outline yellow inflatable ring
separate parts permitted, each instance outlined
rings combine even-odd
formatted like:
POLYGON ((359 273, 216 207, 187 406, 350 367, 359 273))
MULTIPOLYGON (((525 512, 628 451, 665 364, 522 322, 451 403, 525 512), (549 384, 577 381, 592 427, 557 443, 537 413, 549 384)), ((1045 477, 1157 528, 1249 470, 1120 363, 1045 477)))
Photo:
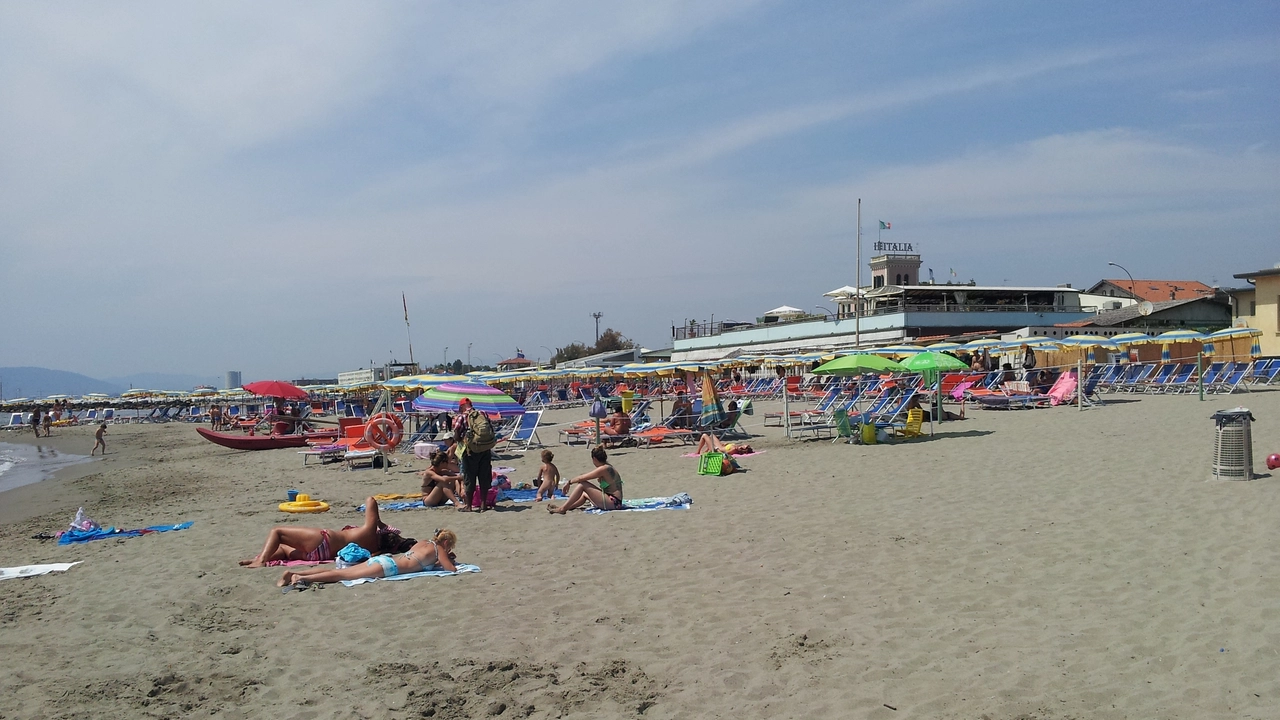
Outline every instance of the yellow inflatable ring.
POLYGON ((295 501, 280 503, 278 507, 282 512, 297 513, 317 513, 329 511, 329 504, 322 501, 311 500, 310 496, 305 494, 299 494, 295 501))

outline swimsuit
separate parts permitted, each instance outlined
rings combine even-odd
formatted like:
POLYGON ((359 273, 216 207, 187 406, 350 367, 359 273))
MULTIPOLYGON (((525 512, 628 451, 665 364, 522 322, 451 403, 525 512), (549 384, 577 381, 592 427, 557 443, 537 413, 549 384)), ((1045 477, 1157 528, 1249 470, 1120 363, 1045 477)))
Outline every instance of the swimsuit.
MULTIPOLYGON (((382 567, 383 571, 383 578, 389 578, 398 575, 400 571, 394 557, 390 555, 378 555, 370 558, 366 563, 368 565, 378 565, 382 567)), ((428 567, 410 551, 403 553, 404 557, 415 562, 419 565, 419 572, 426 571, 428 567)), ((435 541, 429 541, 434 547, 435 541)))
POLYGON ((622 492, 622 480, 616 469, 610 466, 611 473, 616 480, 616 484, 607 480, 603 478, 600 479, 600 489, 612 502, 613 508, 604 508, 615 510, 623 508, 623 500, 610 492, 611 486, 615 485, 618 492, 622 492))
POLYGON ((321 530, 322 536, 322 540, 319 546, 302 558, 305 562, 325 562, 334 560, 335 558, 330 546, 330 533, 326 530, 321 530))

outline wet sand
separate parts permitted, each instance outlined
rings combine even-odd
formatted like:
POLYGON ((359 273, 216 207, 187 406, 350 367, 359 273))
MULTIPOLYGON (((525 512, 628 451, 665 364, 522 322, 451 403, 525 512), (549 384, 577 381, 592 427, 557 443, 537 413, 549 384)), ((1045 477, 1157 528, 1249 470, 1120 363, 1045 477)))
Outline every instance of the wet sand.
MULTIPOLYGON (((629 717, 1086 718, 1262 718, 1280 716, 1280 551, 1273 538, 1280 519, 1277 476, 1242 482, 1209 482, 1213 410, 1243 404, 1253 408, 1255 464, 1280 448, 1280 392, 1218 398, 1121 396, 1105 408, 1003 412, 970 410, 970 420, 940 425, 934 439, 869 447, 785 440, 780 429, 752 426, 759 455, 743 460, 747 473, 700 478, 687 448, 623 449, 612 454, 629 498, 689 492, 691 510, 550 517, 541 506, 522 504, 479 516, 443 508, 386 514, 389 522, 418 537, 448 526, 460 535, 459 560, 480 565, 482 574, 282 593, 273 584, 280 570, 240 568, 274 524, 299 523, 335 528, 361 520, 353 508, 371 493, 414 492, 423 463, 408 456, 389 473, 304 464, 294 450, 244 453, 212 446, 185 424, 111 426, 112 455, 63 477, 0 494, 0 565, 85 561, 66 573, 0 582, 0 643, 9 659, 0 678, 0 715, 6 718, 136 717, 303 718, 629 717), (63 529, 81 504, 100 523, 128 527, 195 520, 187 531, 63 547, 30 536, 63 529), (291 486, 335 504, 327 515, 290 516, 275 509, 291 486)), ((553 447, 564 475, 589 469, 586 447, 553 447)), ((54 431, 66 452, 88 452, 92 428, 54 431)), ((533 478, 538 453, 495 461, 518 468, 513 482, 533 478)), ((586 417, 582 408, 549 413, 543 420, 566 421, 586 417)), ((541 440, 554 444, 555 428, 542 427, 541 440)))

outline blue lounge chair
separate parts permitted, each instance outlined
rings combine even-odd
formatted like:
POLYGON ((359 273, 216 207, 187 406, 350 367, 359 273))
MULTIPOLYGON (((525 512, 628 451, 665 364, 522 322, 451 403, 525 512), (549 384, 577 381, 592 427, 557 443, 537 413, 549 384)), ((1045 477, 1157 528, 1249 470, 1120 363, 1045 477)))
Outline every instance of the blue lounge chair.
POLYGON ((541 446, 541 442, 537 435, 537 427, 543 412, 542 410, 531 410, 525 412, 520 418, 519 424, 515 427, 512 433, 503 439, 505 451, 517 445, 517 452, 526 452, 535 441, 541 446))

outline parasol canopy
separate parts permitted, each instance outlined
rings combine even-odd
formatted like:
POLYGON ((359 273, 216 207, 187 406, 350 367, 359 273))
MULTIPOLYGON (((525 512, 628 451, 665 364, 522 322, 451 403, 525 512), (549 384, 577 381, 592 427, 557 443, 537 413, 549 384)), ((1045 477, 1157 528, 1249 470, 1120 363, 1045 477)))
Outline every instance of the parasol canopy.
POLYGON ((811 372, 821 375, 856 375, 889 371, 905 371, 906 369, 903 365, 878 355, 860 354, 841 356, 816 368, 811 372))
POLYGON ((935 352, 922 352, 903 361, 902 365, 909 370, 920 372, 931 371, 967 370, 969 366, 951 355, 935 352))
POLYGON ((250 383, 242 386, 244 390, 261 397, 271 397, 295 400, 307 399, 309 395, 306 391, 288 382, 275 380, 267 380, 250 383))
POLYGON ((470 399, 475 408, 491 416, 511 417, 521 415, 525 412, 525 408, 509 396, 498 389, 482 383, 474 382, 457 382, 455 383, 444 383, 428 389, 412 403, 414 410, 433 413, 448 412, 457 412, 460 400, 464 398, 470 399))

